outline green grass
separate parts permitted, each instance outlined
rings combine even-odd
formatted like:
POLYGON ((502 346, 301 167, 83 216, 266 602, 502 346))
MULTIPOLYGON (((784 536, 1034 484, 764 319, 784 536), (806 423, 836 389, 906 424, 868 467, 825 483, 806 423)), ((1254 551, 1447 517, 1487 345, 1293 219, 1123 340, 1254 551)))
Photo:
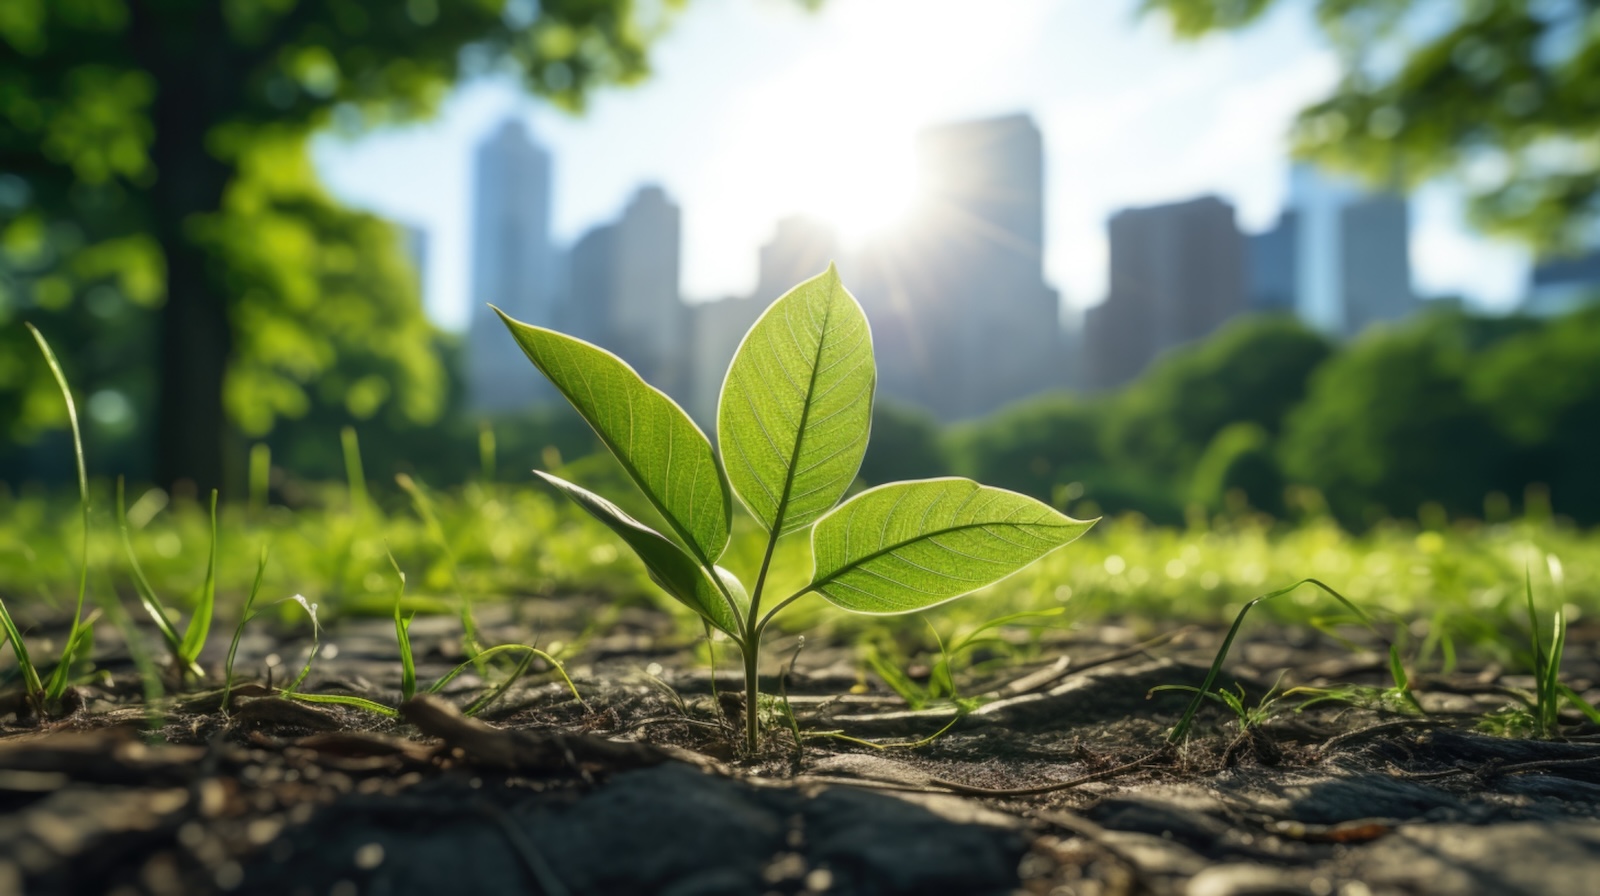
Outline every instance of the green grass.
MULTIPOLYGON (((1541 518, 1428 529, 1395 522, 1355 536, 1320 518, 1289 527, 1252 518, 1211 520, 1189 528, 1151 527, 1131 518, 1107 520, 1078 544, 989 590, 982 601, 954 602, 911 617, 862 617, 843 613, 814 598, 798 601, 777 628, 858 644, 863 671, 873 644, 902 666, 914 659, 940 670, 935 680, 914 683, 928 700, 947 700, 956 681, 978 667, 971 647, 983 647, 983 665, 1035 656, 1038 639, 1063 628, 1118 618, 1138 637, 1154 636, 1190 620, 1224 625, 1257 596, 1310 575, 1332 585, 1401 648, 1415 671, 1445 671, 1466 656, 1536 673, 1525 716, 1506 720, 1508 733, 1546 731, 1557 703, 1586 712, 1551 669, 1560 635, 1600 609, 1600 535, 1541 518), (1539 622, 1530 625, 1526 569, 1544 570, 1547 555, 1560 557, 1561 589, 1539 587, 1539 622), (979 631, 989 622, 1013 614, 1056 613, 979 631)), ((215 618, 232 622, 262 612, 282 615, 289 595, 305 594, 325 623, 347 615, 461 614, 468 593, 475 602, 521 601, 530 595, 584 602, 598 613, 616 600, 649 603, 677 617, 685 644, 705 633, 700 619, 674 601, 658 597, 642 568, 615 547, 609 530, 534 486, 477 484, 427 494, 425 517, 405 492, 373 490, 369 512, 356 520, 343 483, 313 490, 301 509, 220 502, 214 568, 215 618), (403 594, 396 591, 396 567, 409 571, 403 594), (260 546, 271 543, 271 563, 261 563, 260 546)), ((89 485, 88 567, 135 600, 146 590, 170 596, 171 619, 190 618, 204 599, 212 531, 209 504, 191 497, 137 491, 126 514, 116 513, 111 483, 89 485)), ((15 629, 25 642, 32 624, 70 612, 83 569, 82 499, 0 490, 0 628, 15 629)), ((1251 618, 1340 631, 1353 614, 1314 594, 1295 592, 1258 605, 1251 618)), ((724 565, 747 577, 759 566, 766 544, 764 532, 738 517, 724 565)), ((772 588, 796 588, 810 566, 804 539, 786 539, 778 544, 772 588)), ((32 664, 17 664, 21 652, 0 657, 0 688, 9 680, 44 700, 46 680, 32 664)), ((525 662, 534 656, 523 650, 494 654, 525 662)), ((603 476, 605 467, 588 465, 587 476, 603 476)))

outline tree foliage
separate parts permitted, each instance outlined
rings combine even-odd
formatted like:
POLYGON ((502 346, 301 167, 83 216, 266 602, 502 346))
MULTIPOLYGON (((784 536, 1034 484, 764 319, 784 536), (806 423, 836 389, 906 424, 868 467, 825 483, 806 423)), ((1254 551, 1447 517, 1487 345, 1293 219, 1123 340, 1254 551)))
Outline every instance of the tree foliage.
MULTIPOLYGON (((1446 174, 1466 187, 1473 220, 1485 230, 1516 236, 1544 249, 1586 246, 1600 212, 1600 136, 1593 124, 1600 116, 1600 41, 1595 5, 1587 0, 1446 0, 1315 0, 1314 17, 1340 54, 1344 74, 1335 92, 1301 112, 1292 135, 1297 154, 1361 174, 1379 185, 1412 185, 1446 174)), ((1185 38, 1248 27, 1285 3, 1280 0, 1145 0, 1143 9, 1165 13, 1175 32, 1185 38)))
MULTIPOLYGON (((357 420, 383 410, 414 421, 438 413, 442 384, 414 285, 405 282, 395 240, 378 221, 342 209, 318 190, 304 154, 309 134, 328 127, 345 130, 426 116, 460 77, 511 66, 534 91, 576 109, 596 84, 637 80, 647 73, 647 48, 678 4, 650 5, 621 0, 14 0, 0 7, 0 323, 26 317, 55 331, 79 388, 132 377, 124 399, 136 403, 157 479, 195 478, 204 486, 220 482, 229 432, 259 432, 322 401, 343 402, 357 420), (117 343, 118 369, 99 372, 97 344, 117 343)), ((0 367, 0 409, 12 434, 25 435, 43 421, 40 375, 8 361, 0 367)))

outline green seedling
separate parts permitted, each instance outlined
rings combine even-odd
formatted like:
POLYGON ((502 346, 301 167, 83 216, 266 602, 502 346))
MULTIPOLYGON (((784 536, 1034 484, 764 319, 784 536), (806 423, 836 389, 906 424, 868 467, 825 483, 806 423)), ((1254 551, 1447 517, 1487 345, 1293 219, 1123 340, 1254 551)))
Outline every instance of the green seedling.
MULTIPOLYGON (((89 566, 90 506, 83 442, 75 402, 61 366, 43 334, 30 323, 26 323, 36 341, 56 382, 66 407, 73 440, 79 489, 82 536, 79 572, 78 592, 71 623, 59 662, 34 698, 41 715, 58 706, 71 681, 72 668, 81 650, 93 641, 92 620, 83 619, 83 610, 86 596, 89 566)), ((8 621, 7 634, 21 658, 22 654, 21 640, 14 633, 15 629, 8 621)))
POLYGON ((938 658, 929 669, 926 686, 919 684, 902 666, 882 650, 871 648, 866 655, 867 664, 913 710, 920 710, 937 701, 950 701, 962 712, 969 712, 981 704, 980 698, 960 696, 955 680, 955 667, 977 648, 986 647, 1010 651, 1014 645, 995 633, 999 628, 1018 624, 1026 620, 1041 619, 1063 615, 1064 608, 1057 607, 1011 614, 986 621, 947 644, 932 623, 927 624, 938 651, 938 658))
MULTIPOLYGON (((435 695, 467 670, 504 654, 520 654, 520 658, 506 679, 471 703, 462 712, 471 717, 481 712, 506 693, 527 670, 535 659, 543 659, 555 670, 581 705, 584 701, 560 662, 548 653, 532 646, 519 644, 502 644, 483 650, 445 674, 422 692, 435 695)), ((310 603, 301 595, 292 597, 307 612, 313 624, 313 644, 301 673, 282 693, 286 697, 304 702, 350 706, 393 718, 399 716, 398 709, 353 695, 297 693, 297 689, 308 676, 313 662, 320 649, 320 629, 317 619, 317 605, 310 603)), ((402 667, 402 698, 409 701, 417 692, 416 670, 409 629, 415 614, 402 612, 406 577, 391 553, 389 559, 399 582, 393 612, 397 641, 402 667)))
MULTIPOLYGON (((1535 687, 1532 692, 1517 694, 1527 707, 1504 714, 1488 724, 1507 733, 1530 731, 1536 738, 1559 738, 1561 733, 1559 712, 1563 704, 1569 705, 1594 723, 1600 724, 1600 711, 1560 679, 1560 668, 1564 651, 1567 631, 1564 608, 1558 605, 1553 616, 1550 641, 1547 647, 1539 633, 1540 625, 1531 582, 1531 575, 1525 568, 1525 602, 1528 619, 1535 687)), ((1559 564, 1551 557, 1552 579, 1560 582, 1559 564)))
POLYGON ((1198 698, 1211 700, 1226 707, 1233 712, 1242 731, 1250 731, 1260 727, 1283 711, 1277 704, 1294 692, 1283 692, 1278 689, 1282 676, 1253 707, 1246 703, 1247 697, 1242 685, 1236 682, 1232 691, 1224 687, 1213 691, 1206 691, 1189 685, 1160 685, 1152 689, 1151 693, 1163 691, 1180 691, 1193 693, 1198 698))
POLYGON ((606 525, 634 551, 660 587, 731 638, 744 659, 746 747, 754 753, 760 746, 758 665, 762 634, 778 612, 811 592, 848 611, 869 614, 904 614, 946 602, 1001 580, 1084 534, 1095 522, 1072 519, 1029 497, 956 477, 879 485, 840 503, 856 475, 867 444, 876 379, 871 333, 865 314, 832 267, 776 300, 746 334, 728 370, 719 400, 717 427, 720 461, 706 435, 670 397, 651 386, 615 354, 570 336, 500 316, 523 351, 591 426, 663 520, 671 537, 630 516, 611 501, 547 473, 537 474, 606 525), (735 494, 767 534, 765 551, 751 589, 718 563, 727 546, 735 494), (809 530, 813 559, 811 581, 764 609, 772 560, 779 539, 809 530))
MULTIPOLYGON (((1252 599, 1242 607, 1225 637, 1202 684, 1186 708, 1178 723, 1168 732, 1167 741, 1168 745, 1177 745, 1185 739, 1201 706, 1206 699, 1219 699, 1214 695, 1212 688, 1230 649, 1250 610, 1259 604, 1288 594, 1307 584, 1313 585, 1335 599, 1352 613, 1355 619, 1383 641, 1382 636, 1367 614, 1341 594, 1317 579, 1307 577, 1287 587, 1252 599)), ((1423 712, 1409 688, 1409 684, 1397 647, 1388 643, 1388 654, 1391 674, 1396 688, 1419 714, 1423 712)))
POLYGON ((180 674, 198 679, 205 676, 197 661, 208 637, 215 606, 218 541, 218 492, 213 489, 210 499, 210 526, 211 540, 206 577, 196 602, 196 609, 186 630, 180 636, 165 606, 147 579, 134 551, 128 527, 123 480, 119 476, 117 484, 117 516, 122 543, 140 602, 152 619, 167 646, 173 662, 173 666, 180 674))

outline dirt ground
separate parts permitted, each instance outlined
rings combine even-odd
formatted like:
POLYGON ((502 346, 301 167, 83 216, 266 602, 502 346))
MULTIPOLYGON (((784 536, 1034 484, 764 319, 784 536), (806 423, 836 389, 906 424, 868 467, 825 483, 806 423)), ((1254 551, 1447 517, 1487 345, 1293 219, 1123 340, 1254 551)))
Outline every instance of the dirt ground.
MULTIPOLYGON (((965 687, 987 701, 928 744, 904 748, 947 725, 951 710, 911 711, 845 648, 808 645, 783 683, 794 718, 775 713, 761 754, 741 756, 735 731, 743 708, 731 667, 712 678, 663 615, 632 609, 568 663, 583 702, 549 674, 531 676, 473 720, 455 710, 482 692, 482 681, 465 674, 440 695, 405 703, 398 721, 349 708, 284 701, 262 685, 283 679, 304 646, 255 624, 240 649, 239 669, 258 683, 241 687, 226 715, 217 692, 182 694, 157 718, 146 711, 131 663, 108 656, 109 678, 80 688, 77 712, 50 722, 0 715, 0 893, 431 894, 465 892, 572 894, 1191 894, 1483 894, 1592 892, 1600 875, 1600 731, 1574 723, 1560 743, 1493 736, 1473 730, 1483 713, 1511 704, 1505 688, 1528 684, 1491 666, 1413 681, 1427 717, 1335 702, 1279 714, 1251 733, 1211 706, 1182 750, 1161 749, 1187 695, 1149 692, 1159 684, 1199 685, 1222 632, 1200 629, 1152 646, 1115 623, 1052 636, 1036 662, 999 669, 965 687), (828 731, 879 742, 878 748, 820 734, 828 731)), ((1253 701, 1287 668, 1283 685, 1387 685, 1383 653, 1352 650, 1316 632, 1252 623, 1221 679, 1243 682, 1253 701)), ((305 691, 356 694, 392 706, 401 704, 391 622, 359 619, 334 629, 305 691)), ((461 655, 453 619, 418 618, 413 629, 423 682, 450 668, 461 655)), ((1582 691, 1600 679, 1591 633, 1574 632, 1566 679, 1582 691)), ((772 639, 765 693, 775 693, 794 640, 772 639)), ((493 642, 531 638, 530 629, 488 612, 493 642)), ((572 612, 558 602, 523 613, 544 622, 572 612)))

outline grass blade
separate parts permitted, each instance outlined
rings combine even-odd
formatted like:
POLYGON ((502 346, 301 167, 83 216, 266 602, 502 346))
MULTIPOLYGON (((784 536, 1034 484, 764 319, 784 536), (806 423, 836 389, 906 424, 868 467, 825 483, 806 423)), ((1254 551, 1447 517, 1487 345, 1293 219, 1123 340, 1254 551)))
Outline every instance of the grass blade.
POLYGON ((54 353, 42 333, 30 322, 27 327, 34 337, 61 392, 67 411, 73 439, 80 499, 82 533, 80 573, 78 595, 71 625, 62 656, 46 685, 45 703, 52 705, 58 701, 67 688, 72 666, 76 657, 74 652, 80 641, 78 636, 87 589, 89 558, 90 511, 85 458, 81 431, 75 403, 63 371, 54 353))
POLYGON ((311 671, 315 659, 320 651, 320 625, 317 614, 317 605, 310 602, 301 594, 296 594, 286 600, 297 603, 309 616, 313 626, 313 643, 305 662, 298 676, 287 686, 281 689, 282 695, 286 697, 296 696, 295 692, 308 677, 311 671))
POLYGON ((224 712, 228 711, 233 679, 233 671, 237 651, 245 624, 253 617, 253 607, 261 586, 268 558, 268 548, 264 543, 261 548, 255 577, 231 641, 224 667, 224 686, 221 706, 224 712))
POLYGON ((266 507, 270 487, 271 453, 270 445, 264 442, 256 442, 251 447, 249 455, 249 510, 252 515, 259 513, 266 507))
MULTIPOLYGON (((185 665, 183 658, 182 641, 171 621, 167 610, 146 577, 134 551, 129 532, 125 507, 124 479, 119 476, 117 481, 116 508, 119 532, 136 591, 142 605, 153 621, 164 640, 176 664, 181 667, 185 665)), ((191 672, 198 675, 201 670, 189 663, 191 672)))
POLYGON ((412 646, 409 636, 409 626, 415 614, 402 616, 402 605, 406 584, 406 576, 399 566, 392 553, 388 551, 388 558, 398 578, 399 586, 395 599, 393 615, 399 652, 402 664, 402 691, 403 699, 408 700, 414 696, 416 688, 416 676, 412 646))
POLYGON ((218 526, 217 522, 218 500, 218 490, 212 489, 210 501, 210 519, 211 541, 206 577, 195 612, 185 632, 181 648, 181 656, 184 662, 193 665, 201 654, 208 636, 214 611, 216 595, 216 576, 218 549, 218 526))
POLYGON ((341 445, 347 477, 348 493, 352 512, 364 511, 369 505, 366 484, 357 433, 352 426, 344 426, 341 431, 341 445))
POLYGON ((45 707, 45 687, 29 655, 19 632, 3 601, 0 599, 0 625, 6 641, 10 643, 14 651, 27 693, 27 699, 38 715, 43 716, 45 707))
MULTIPOLYGON (((503 644, 489 648, 481 653, 478 658, 487 659, 497 654, 516 651, 526 651, 530 656, 544 659, 558 674, 579 703, 586 705, 576 687, 568 675, 563 665, 554 657, 544 651, 527 645, 517 644, 503 644)), ((427 689, 424 693, 435 694, 440 693, 450 682, 473 666, 474 660, 469 660, 460 664, 443 676, 427 689)))
POLYGON ((400 714, 394 709, 364 698, 351 695, 294 693, 285 691, 284 696, 293 700, 306 703, 349 706, 392 718, 397 718, 400 714))

